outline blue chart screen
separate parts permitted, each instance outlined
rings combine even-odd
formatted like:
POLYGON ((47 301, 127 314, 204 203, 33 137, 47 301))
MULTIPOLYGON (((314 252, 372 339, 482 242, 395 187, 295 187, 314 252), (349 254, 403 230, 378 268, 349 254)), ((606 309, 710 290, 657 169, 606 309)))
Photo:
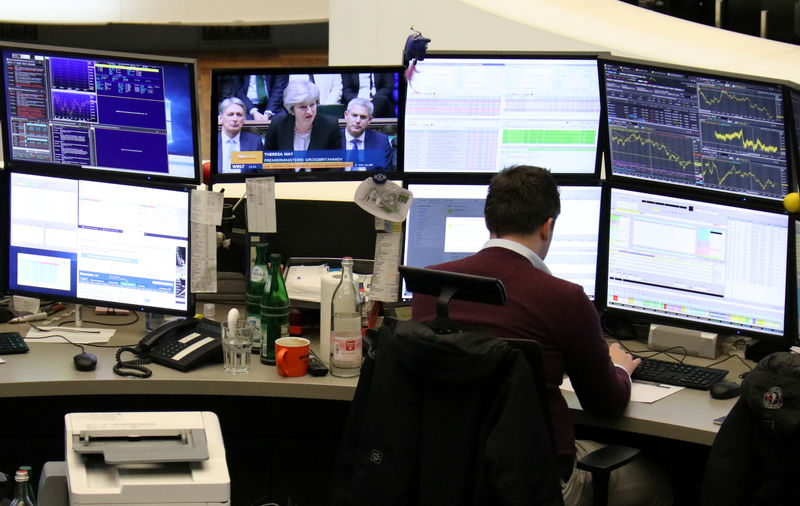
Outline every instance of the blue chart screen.
POLYGON ((184 63, 145 61, 126 61, 107 58, 68 57, 35 52, 4 50, 3 54, 5 83, 7 90, 6 105, 11 161, 40 162, 148 174, 158 174, 193 179, 195 172, 195 116, 191 110, 194 85, 190 68, 184 63))
POLYGON ((788 191, 788 174, 782 90, 780 86, 626 64, 605 62, 604 69, 609 140, 612 174, 772 199, 782 199, 788 191))

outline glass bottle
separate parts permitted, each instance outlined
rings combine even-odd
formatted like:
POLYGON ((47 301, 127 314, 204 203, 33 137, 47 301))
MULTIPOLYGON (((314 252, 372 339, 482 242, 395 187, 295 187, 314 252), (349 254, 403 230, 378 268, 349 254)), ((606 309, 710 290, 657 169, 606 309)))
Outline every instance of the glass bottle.
POLYGON ((340 377, 354 377, 360 374, 362 354, 361 298, 353 274, 353 259, 345 256, 342 260, 342 274, 340 282, 333 294, 331 304, 331 335, 330 358, 330 371, 332 375, 340 377))
POLYGON ((274 253, 270 255, 269 270, 269 277, 261 302, 261 324, 262 336, 260 358, 261 362, 270 365, 275 365, 275 339, 289 336, 289 316, 290 312, 289 299, 281 271, 281 258, 279 254, 274 253))
POLYGON ((256 257, 255 262, 251 270, 246 291, 246 321, 251 322, 255 328, 252 344, 252 351, 257 354, 260 353, 261 345, 261 300, 265 291, 266 283, 268 279, 268 248, 266 243, 256 244, 256 257))
POLYGON ((15 477, 16 485, 14 497, 9 506, 35 506, 35 501, 28 471, 24 469, 20 469, 16 472, 15 477))

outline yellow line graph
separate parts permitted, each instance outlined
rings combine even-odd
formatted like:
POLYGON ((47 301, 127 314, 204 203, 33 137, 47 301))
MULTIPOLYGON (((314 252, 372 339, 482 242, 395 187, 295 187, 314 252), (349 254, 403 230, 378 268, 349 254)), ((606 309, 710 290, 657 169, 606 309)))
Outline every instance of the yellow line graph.
POLYGON ((637 142, 643 146, 652 146, 657 150, 663 152, 666 159, 679 165, 681 169, 685 169, 689 166, 693 164, 693 160, 683 160, 678 154, 674 152, 667 146, 648 137, 644 137, 638 133, 632 132, 626 137, 621 136, 612 132, 611 141, 624 147, 631 142, 637 142))
POLYGON ((703 162, 702 175, 704 182, 708 176, 715 176, 719 185, 723 185, 726 179, 731 176, 751 179, 763 190, 767 190, 767 188, 776 189, 781 185, 769 179, 763 181, 755 174, 751 171, 734 167, 727 171, 720 178, 720 169, 716 162, 712 160, 703 162))
POLYGON ((770 113, 769 109, 751 101, 750 97, 744 96, 738 96, 730 93, 725 90, 720 90, 718 97, 708 98, 701 87, 699 90, 699 95, 707 105, 712 106, 722 102, 724 96, 735 102, 746 103, 746 105, 752 109, 764 114, 768 119, 775 119, 774 115, 770 113))
POLYGON ((714 131, 714 135, 716 139, 725 142, 735 139, 740 139, 742 146, 746 149, 752 149, 752 151, 760 150, 769 153, 774 153, 779 151, 779 147, 762 143, 760 139, 751 140, 744 137, 743 129, 736 132, 724 133, 714 131))

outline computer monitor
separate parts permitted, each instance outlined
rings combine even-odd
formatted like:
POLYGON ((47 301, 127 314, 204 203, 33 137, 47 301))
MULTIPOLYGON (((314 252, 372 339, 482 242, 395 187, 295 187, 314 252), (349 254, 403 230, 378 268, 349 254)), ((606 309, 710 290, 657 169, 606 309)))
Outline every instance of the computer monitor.
POLYGON ((144 310, 190 316, 193 306, 189 291, 189 230, 190 190, 186 188, 148 186, 46 176, 35 174, 11 173, 10 177, 8 270, 10 292, 64 301, 144 310))
POLYGON ((531 164, 546 168, 555 174, 599 176, 601 158, 598 149, 598 134, 601 112, 597 54, 478 54, 432 53, 418 63, 406 95, 404 130, 404 171, 407 177, 421 177, 425 175, 495 173, 508 166, 516 164, 531 164))
POLYGON ((739 200, 756 198, 781 201, 792 186, 792 176, 787 162, 786 113, 782 85, 765 80, 631 61, 601 59, 604 110, 607 118, 606 155, 605 167, 612 179, 627 178, 718 192, 739 200))
MULTIPOLYGON (((796 88, 789 88, 789 94, 792 106, 793 118, 794 140, 795 141, 794 148, 794 157, 795 175, 799 169, 800 171, 800 87, 796 88)), ((794 192, 797 188, 790 190, 794 192)))
POLYGON ((400 127, 405 91, 405 80, 400 66, 367 66, 361 67, 287 67, 228 69, 213 69, 211 77, 211 124, 218 126, 211 131, 211 182, 240 182, 250 176, 274 176, 277 181, 332 180, 361 180, 379 171, 395 177, 402 167, 402 133, 400 127))
MULTIPOLYGON (((425 267, 462 258, 478 251, 490 237, 484 221, 484 207, 488 185, 442 184, 407 184, 414 197, 406 222, 404 245, 404 264, 413 267, 425 267)), ((596 293, 596 270, 598 251, 599 230, 603 189, 598 185, 572 185, 560 184, 561 213, 556 221, 553 238, 545 263, 554 275, 581 285, 589 298, 594 300, 596 293)), ((410 299, 411 295, 403 286, 403 299, 410 299)))
POLYGON ((0 43, 3 67, 2 103, 4 108, 3 119, 6 126, 3 139, 4 159, 7 168, 45 171, 49 174, 72 173, 79 177, 88 172, 103 172, 108 177, 122 177, 197 185, 200 181, 200 161, 197 120, 195 60, 16 44, 0 43))
POLYGON ((665 323, 677 326, 767 337, 783 337, 786 321, 789 218, 784 214, 663 194, 656 194, 613 186, 610 199, 607 287, 606 307, 610 311, 624 311, 634 320, 653 323, 665 323))

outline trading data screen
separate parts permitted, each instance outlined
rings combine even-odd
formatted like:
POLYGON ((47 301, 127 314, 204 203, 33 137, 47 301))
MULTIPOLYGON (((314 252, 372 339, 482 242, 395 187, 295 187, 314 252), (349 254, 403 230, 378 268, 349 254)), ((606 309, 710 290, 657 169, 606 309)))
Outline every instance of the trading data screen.
POLYGON ((787 194, 789 186, 783 96, 781 86, 618 62, 603 62, 605 88, 604 99, 607 108, 611 174, 771 199, 781 199, 787 194))
POLYGON ((13 167, 15 163, 42 164, 123 172, 193 182, 199 174, 194 98, 195 90, 193 64, 188 62, 135 61, 105 56, 74 55, 68 56, 41 50, 4 49, 2 53, 8 150, 6 164, 13 167))
POLYGON ((787 268, 788 219, 786 215, 614 188, 611 192, 609 238, 607 307, 693 322, 773 335, 783 335, 787 268))
POLYGON ((161 309, 175 313, 189 310, 188 282, 189 210, 189 190, 174 190, 12 173, 10 177, 10 217, 9 290, 58 298, 161 309))
MULTIPOLYGON (((424 267, 462 258, 478 251, 490 237, 482 217, 488 185, 412 184, 407 186, 414 196, 407 220, 404 251, 404 264, 415 267, 424 267)), ((595 290, 601 201, 602 188, 598 186, 560 186, 561 213, 556 221, 554 236, 545 262, 554 275, 582 285, 588 297, 594 300, 595 290)), ((403 298, 410 298, 411 294, 404 290, 403 298)))
POLYGON ((596 58, 505 58, 499 56, 470 58, 429 57, 417 63, 417 71, 408 85, 405 114, 404 172, 412 173, 496 172, 509 165, 530 164, 544 167, 557 174, 596 174, 599 160, 597 146, 600 117, 599 77, 596 58))

